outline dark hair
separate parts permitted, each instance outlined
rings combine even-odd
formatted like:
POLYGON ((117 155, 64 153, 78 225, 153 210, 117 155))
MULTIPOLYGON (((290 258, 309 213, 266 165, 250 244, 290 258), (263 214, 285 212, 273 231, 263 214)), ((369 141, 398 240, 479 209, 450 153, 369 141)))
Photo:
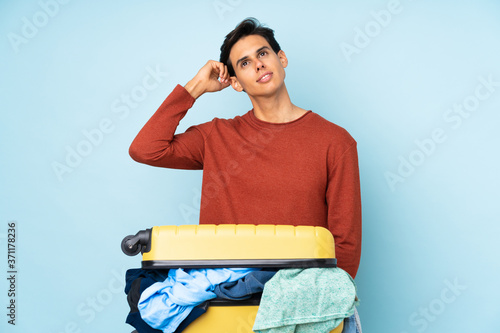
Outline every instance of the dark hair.
POLYGON ((242 38, 251 35, 259 35, 265 38, 275 53, 278 53, 281 49, 274 37, 274 31, 268 27, 264 27, 257 19, 251 17, 244 20, 238 24, 236 28, 227 35, 221 47, 220 62, 221 62, 227 65, 230 76, 235 76, 235 72, 233 67, 229 58, 230 52, 233 46, 242 38))

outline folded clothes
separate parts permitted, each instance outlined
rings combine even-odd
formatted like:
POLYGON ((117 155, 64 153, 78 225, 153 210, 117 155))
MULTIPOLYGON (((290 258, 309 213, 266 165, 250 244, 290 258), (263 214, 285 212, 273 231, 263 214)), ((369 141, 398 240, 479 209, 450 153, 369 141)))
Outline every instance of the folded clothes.
POLYGON ((193 309, 196 305, 217 297, 213 291, 218 284, 235 281, 241 279, 249 273, 259 269, 239 268, 235 269, 221 268, 213 269, 194 269, 186 270, 180 269, 170 270, 166 279, 162 282, 155 283, 142 292, 138 305, 139 312, 143 320, 151 327, 161 330, 165 333, 173 333, 193 309))
POLYGON ((300 333, 329 332, 339 325, 346 317, 350 317, 354 312, 355 307, 358 303, 356 295, 356 286, 349 274, 340 268, 309 268, 307 269, 283 269, 277 272, 275 276, 266 283, 253 329, 257 333, 280 333, 291 332, 300 333))

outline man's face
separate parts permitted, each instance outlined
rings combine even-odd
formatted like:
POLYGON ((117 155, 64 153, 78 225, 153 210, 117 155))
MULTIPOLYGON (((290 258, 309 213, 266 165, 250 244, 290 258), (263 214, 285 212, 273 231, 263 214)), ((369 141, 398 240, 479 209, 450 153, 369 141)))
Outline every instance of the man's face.
POLYGON ((272 96, 283 86, 285 75, 284 69, 287 65, 287 59, 283 51, 279 51, 278 54, 275 53, 265 38, 259 35, 250 35, 240 39, 231 49, 229 58, 233 66, 236 76, 232 78, 231 83, 234 89, 238 91, 244 90, 250 96, 272 96))

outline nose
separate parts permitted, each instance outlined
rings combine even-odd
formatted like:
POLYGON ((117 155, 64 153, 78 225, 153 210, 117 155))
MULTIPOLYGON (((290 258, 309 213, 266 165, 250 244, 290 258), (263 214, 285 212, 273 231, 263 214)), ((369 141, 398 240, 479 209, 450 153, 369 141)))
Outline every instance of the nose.
POLYGON ((258 71, 265 68, 265 66, 263 62, 259 60, 258 59, 255 63, 256 67, 257 72, 258 71))

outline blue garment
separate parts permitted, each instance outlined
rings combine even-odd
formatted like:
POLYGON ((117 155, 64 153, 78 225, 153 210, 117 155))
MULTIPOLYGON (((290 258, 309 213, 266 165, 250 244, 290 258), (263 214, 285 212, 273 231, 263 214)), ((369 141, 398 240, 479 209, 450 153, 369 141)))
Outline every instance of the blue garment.
MULTIPOLYGON (((159 281, 155 279, 161 275, 149 274, 151 272, 137 272, 141 274, 135 274, 131 273, 126 275, 130 277, 138 277, 132 281, 131 280, 127 281, 128 286, 126 288, 128 291, 127 300, 131 309, 129 314, 126 319, 126 322, 135 328, 137 333, 162 333, 162 331, 153 328, 146 323, 141 317, 137 306, 141 294, 146 288, 159 281)), ((208 307, 208 302, 206 302, 196 306, 182 322, 178 327, 174 333, 180 333, 190 324, 200 316, 205 313, 208 307)), ((165 273, 165 277, 161 280, 163 281, 167 275, 165 273)))
POLYGON ((342 332, 343 333, 362 333, 359 317, 358 313, 357 312, 355 308, 355 313, 351 316, 345 319, 344 322, 344 326, 342 332))
POLYGON ((192 269, 188 270, 178 269, 169 271, 168 276, 163 282, 157 282, 142 292, 138 305, 139 311, 143 320, 152 327, 161 330, 165 333, 173 333, 181 323, 189 314, 195 306, 207 300, 216 298, 216 294, 213 291, 216 285, 226 282, 236 281, 253 271, 258 269, 247 269, 249 268, 233 269, 222 268, 218 269, 192 269))
MULTIPOLYGON (((125 322, 135 328, 138 333, 161 333, 161 331, 152 328, 143 321, 138 310, 137 306, 141 293, 148 287, 157 282, 162 281, 168 276, 168 270, 155 270, 133 269, 129 269, 126 273, 126 280, 125 291, 130 308, 130 312, 127 317, 125 322)), ((191 320, 197 319, 195 317, 191 320)), ((186 318, 187 321, 189 318, 186 318)))
MULTIPOLYGON (((139 311, 134 313, 130 313, 127 317, 126 322, 135 328, 138 333, 161 333, 162 331, 155 329, 151 327, 146 323, 144 321, 140 316, 139 311)), ((201 306, 196 306, 182 322, 179 326, 174 333, 180 333, 195 320, 207 311, 208 305, 204 306, 200 305, 201 306)))
POLYGON ((276 271, 255 271, 251 272, 243 278, 236 281, 223 283, 215 287, 214 292, 218 298, 233 300, 245 300, 250 298, 252 294, 262 292, 264 288, 264 284, 276 274, 276 271))
POLYGON ((162 281, 166 279, 168 275, 168 270, 154 270, 148 269, 150 270, 140 269, 128 269, 125 277, 126 283, 124 293, 128 294, 130 290, 132 283, 137 279, 142 277, 151 279, 153 281, 157 282, 162 281))
POLYGON ((207 311, 209 303, 205 302, 201 304, 194 307, 193 309, 186 318, 181 323, 174 332, 175 333, 180 333, 185 329, 195 320, 207 311))
POLYGON ((134 327, 138 333, 162 333, 162 332, 151 327, 141 319, 137 305, 140 298, 141 292, 151 285, 157 282, 152 278, 146 275, 141 276, 139 275, 133 275, 139 277, 132 281, 128 281, 129 286, 126 287, 126 291, 128 288, 127 300, 129 304, 130 308, 130 312, 126 319, 126 323, 134 327))
POLYGON ((126 323, 134 327, 138 333, 161 333, 161 331, 153 328, 143 321, 141 317, 139 312, 135 312, 133 313, 129 313, 129 314, 126 319, 126 323))

